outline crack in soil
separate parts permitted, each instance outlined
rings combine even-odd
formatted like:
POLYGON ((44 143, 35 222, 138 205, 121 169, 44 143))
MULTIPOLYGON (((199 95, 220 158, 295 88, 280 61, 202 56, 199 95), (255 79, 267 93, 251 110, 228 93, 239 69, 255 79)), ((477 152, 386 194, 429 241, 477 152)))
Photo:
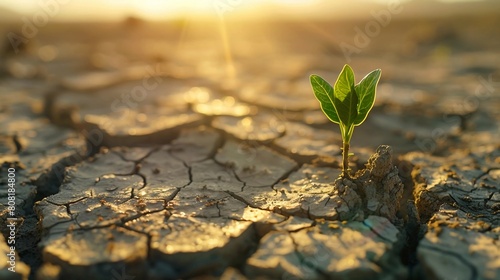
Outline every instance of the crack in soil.
POLYGON ((481 179, 483 177, 487 175, 489 175, 490 172, 494 170, 500 170, 500 168, 492 167, 494 168, 490 168, 482 174, 475 178, 474 179, 472 182, 473 184, 473 190, 477 189, 476 188, 476 185, 477 181, 481 179))
POLYGON ((430 246, 428 246, 424 244, 419 244, 420 247, 425 248, 429 250, 436 251, 449 256, 457 259, 467 267, 470 269, 471 273, 472 274, 470 279, 473 280, 478 279, 478 272, 476 268, 471 264, 462 256, 456 253, 448 251, 438 248, 430 246))
MULTIPOLYGON (((292 241, 292 242, 294 246, 294 251, 299 260, 302 265, 304 265, 313 270, 325 279, 329 279, 330 278, 327 273, 316 266, 312 263, 307 261, 307 259, 300 253, 298 248, 298 244, 291 234, 289 233, 291 232, 287 232, 288 235, 292 241)), ((298 230, 294 232, 297 232, 301 230, 298 230)), ((304 228, 303 230, 307 229, 308 228, 304 228)))
MULTIPOLYGON (((23 208, 25 218, 20 226, 18 241, 21 244, 32 244, 32 246, 24 251, 19 251, 20 259, 30 267, 30 272, 29 279, 35 279, 36 272, 43 263, 41 251, 38 245, 41 240, 41 230, 37 225, 39 221, 38 217, 34 210, 35 204, 47 197, 58 192, 63 181, 65 167, 73 166, 85 160, 91 156, 88 152, 77 152, 61 159, 55 163, 46 171, 33 182, 36 187, 37 192, 33 200, 26 204, 23 208), (27 229, 22 228, 23 225, 34 224, 27 229)), ((70 208, 65 205, 68 211, 70 208)))
MULTIPOLYGON (((400 228, 406 236, 403 248, 400 253, 403 264, 408 265, 410 270, 417 264, 416 253, 418 246, 428 249, 438 251, 457 258, 472 271, 472 279, 476 279, 478 275, 477 269, 461 256, 454 253, 420 244, 420 240, 423 236, 421 228, 427 221, 422 223, 413 201, 408 201, 409 196, 414 199, 417 195, 414 191, 416 184, 422 183, 418 178, 409 176, 411 182, 405 188, 405 193, 401 206, 404 218, 404 225, 400 228)), ((25 222, 39 222, 38 218, 34 212, 33 207, 36 203, 51 195, 59 192, 64 174, 61 170, 77 164, 94 156, 101 148, 106 147, 105 143, 94 143, 86 134, 86 141, 88 146, 87 153, 83 155, 77 152, 60 160, 34 182, 38 192, 32 203, 28 203, 23 208, 26 212, 25 222)), ((150 265, 153 261, 151 257, 151 234, 132 228, 125 224, 129 222, 149 214, 165 211, 169 212, 169 202, 173 200, 182 189, 193 183, 192 165, 172 153, 175 145, 167 152, 175 159, 182 162, 188 173, 189 183, 175 190, 164 202, 164 208, 145 212, 121 219, 113 223, 88 227, 81 226, 78 221, 78 213, 72 215, 69 206, 89 197, 83 197, 67 203, 61 204, 46 200, 49 203, 59 206, 65 206, 67 213, 71 215, 72 220, 59 222, 47 228, 50 229, 56 225, 73 221, 80 227, 74 230, 89 230, 117 226, 146 236, 148 244, 147 260, 150 265)), ((285 136, 286 131, 274 139, 266 141, 254 141, 238 139, 224 130, 210 127, 221 135, 219 139, 208 153, 206 158, 191 162, 195 163, 211 159, 218 165, 228 168, 236 179, 243 184, 241 191, 247 187, 247 183, 238 176, 234 167, 227 164, 222 164, 215 159, 218 151, 223 147, 227 139, 234 139, 239 142, 266 146, 278 154, 295 160, 299 164, 284 174, 269 187, 276 191, 275 187, 281 181, 289 178, 292 173, 300 169, 302 164, 313 162, 313 160, 298 159, 273 143, 275 139, 285 136)), ((298 245, 290 234, 316 226, 316 217, 311 217, 309 207, 305 214, 303 210, 294 213, 290 213, 276 209, 265 209, 247 201, 242 197, 231 191, 225 191, 228 195, 250 207, 279 214, 287 217, 284 222, 292 217, 304 217, 312 220, 312 224, 298 229, 286 231, 291 239, 295 247, 295 253, 302 264, 311 268, 322 277, 328 278, 327 273, 307 260, 298 250, 298 245)), ((257 222, 252 222, 253 239, 253 246, 249 246, 239 258, 231 260, 231 265, 244 274, 244 266, 247 260, 257 249, 261 238, 272 230, 269 224, 261 224, 257 222)), ((41 231, 36 228, 28 232, 28 236, 21 236, 19 241, 35 237, 36 252, 20 252, 21 260, 27 263, 31 268, 30 279, 34 279, 34 275, 42 263, 39 246, 41 231), (31 259, 32 254, 36 260, 31 259)), ((147 177, 140 172, 142 162, 161 148, 159 146, 151 149, 147 154, 136 160, 127 159, 122 153, 113 150, 122 160, 135 163, 133 170, 127 174, 113 174, 117 176, 125 176, 136 175, 142 177, 143 185, 139 190, 147 186, 147 177)), ((44 112, 53 124, 61 125, 53 115, 55 99, 60 95, 56 93, 48 93, 45 100, 44 112)), ((366 193, 361 189, 362 182, 352 181, 356 187, 355 191, 361 198, 363 209, 366 213, 367 203, 366 193)), ((497 168, 490 168, 472 181, 474 189, 479 180, 497 168)), ((24 149, 16 134, 12 139, 16 148, 17 153, 24 149)), ((377 236, 385 241, 391 242, 364 221, 364 225, 377 236)), ((176 132, 175 136, 170 137, 164 144, 169 144, 180 136, 176 132)), ((132 188, 129 200, 134 198, 136 189, 132 188)), ((406 171, 410 173, 416 168, 410 165, 406 171)), ((192 125, 187 125, 175 129, 177 132, 192 125)), ((221 217, 221 209, 217 201, 218 216, 221 217)), ((349 204, 342 195, 340 197, 351 210, 349 204)), ((451 197, 459 207, 461 205, 456 198, 451 197)), ((326 206, 330 200, 329 196, 324 205, 326 206)), ((493 197, 493 192, 485 203, 493 197)), ((247 221, 246 219, 232 219, 242 221, 247 221)), ((405 177, 400 173, 400 178, 405 177)), ((77 126, 72 128, 78 130, 77 126)))

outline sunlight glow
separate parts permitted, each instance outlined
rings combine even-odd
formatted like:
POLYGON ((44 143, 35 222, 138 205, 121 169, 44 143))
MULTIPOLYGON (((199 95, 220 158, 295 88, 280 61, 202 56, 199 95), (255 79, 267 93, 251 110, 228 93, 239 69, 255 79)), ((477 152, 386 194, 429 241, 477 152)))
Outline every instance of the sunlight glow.
POLYGON ((232 55, 230 47, 229 41, 225 24, 225 22, 221 20, 219 24, 220 28, 220 32, 222 37, 222 41, 224 49, 224 53, 226 64, 226 74, 229 79, 231 79, 235 78, 236 73, 235 72, 234 63, 233 65, 232 55))
MULTIPOLYGON (((392 0, 363 0, 351 2, 324 0, 184 0, 180 1, 154 0, 88 0, 84 1, 58 0, 49 1, 31 0, 21 0, 17 1, 0 1, 0 11, 4 8, 20 15, 30 16, 38 12, 52 10, 50 17, 56 20, 67 21, 92 20, 119 20, 129 16, 135 16, 150 20, 169 20, 187 17, 206 18, 220 18, 221 12, 225 15, 235 18, 248 16, 253 17, 269 16, 274 17, 282 15, 291 16, 301 16, 308 15, 322 16, 327 18, 343 16, 345 17, 354 14, 352 7, 357 6, 355 10, 372 9, 372 4, 385 5, 392 0)), ((435 3, 479 2, 486 2, 481 0, 435 0, 435 3)), ((417 0, 399 0, 403 3, 417 2, 417 0)), ((427 1, 432 4, 432 0, 427 1)))
POLYGON ((307 5, 311 5, 316 3, 320 1, 314 0, 275 0, 274 2, 278 3, 276 4, 291 5, 302 6, 307 5))
POLYGON ((167 16, 182 15, 187 13, 200 14, 208 13, 213 12, 213 8, 210 1, 198 0, 168 1, 160 0, 145 0, 141 1, 135 0, 124 1, 128 6, 132 8, 131 12, 135 12, 142 16, 156 19, 160 19, 167 16))
MULTIPOLYGON (((59 3, 57 10, 61 11, 55 17, 62 20, 103 19, 108 20, 119 19, 129 15, 137 16, 153 20, 166 20, 188 15, 204 17, 220 17, 220 8, 227 12, 237 12, 239 15, 246 12, 251 13, 264 8, 279 6, 284 7, 298 7, 309 6, 322 0, 187 0, 177 1, 155 0, 98 0, 76 1, 56 1, 53 3, 59 3)), ((5 7, 25 15, 32 14, 39 10, 43 10, 44 1, 32 0, 26 0, 22 1, 10 1, 7 3, 0 3, 0 7, 5 7)))

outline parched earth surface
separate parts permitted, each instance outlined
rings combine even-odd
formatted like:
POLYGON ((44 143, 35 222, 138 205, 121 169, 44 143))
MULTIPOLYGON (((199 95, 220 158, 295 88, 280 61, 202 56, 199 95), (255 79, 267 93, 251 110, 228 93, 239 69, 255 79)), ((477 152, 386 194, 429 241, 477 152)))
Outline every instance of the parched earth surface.
POLYGON ((0 61, 0 230, 0 279, 329 279, 500 279, 500 85, 498 17, 461 19, 394 21, 366 46, 346 57, 339 48, 341 42, 353 44, 353 27, 363 22, 298 22, 236 23, 225 26, 229 44, 224 45, 218 24, 195 22, 49 25, 15 52, 7 42, 0 61), (309 86, 308 75, 316 72, 332 82, 348 60, 360 77, 376 67, 383 71, 376 104, 366 122, 355 130, 351 146, 355 155, 351 158, 352 179, 339 179, 341 160, 341 139, 337 127, 323 116, 309 86), (15 216, 16 273, 8 271, 10 223, 15 216), (8 210, 8 168, 16 169, 15 212, 8 210))

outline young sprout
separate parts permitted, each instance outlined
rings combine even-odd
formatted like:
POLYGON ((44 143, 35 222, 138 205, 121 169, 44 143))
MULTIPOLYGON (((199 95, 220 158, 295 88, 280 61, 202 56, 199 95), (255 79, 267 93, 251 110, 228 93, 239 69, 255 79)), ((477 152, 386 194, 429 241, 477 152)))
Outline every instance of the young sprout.
POLYGON ((310 80, 314 94, 320 103, 322 110, 329 120, 335 123, 339 124, 343 143, 342 153, 343 157, 343 164, 342 177, 349 178, 348 157, 350 156, 349 151, 349 144, 353 133, 354 127, 363 123, 374 104, 376 93, 376 89, 381 73, 381 69, 376 69, 368 74, 356 85, 354 75, 352 68, 346 64, 343 68, 333 87, 321 77, 314 74, 310 76, 310 80))

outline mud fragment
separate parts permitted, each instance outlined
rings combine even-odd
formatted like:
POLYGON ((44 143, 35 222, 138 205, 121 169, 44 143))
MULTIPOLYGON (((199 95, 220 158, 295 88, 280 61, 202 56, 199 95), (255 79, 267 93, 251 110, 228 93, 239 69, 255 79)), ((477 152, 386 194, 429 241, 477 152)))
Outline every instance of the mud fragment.
POLYGON ((339 155, 341 151, 340 146, 341 140, 339 135, 329 131, 324 130, 314 129, 304 124, 287 122, 285 126, 286 128, 286 132, 284 136, 274 141, 274 144, 281 150, 300 161, 310 161, 316 158, 333 158, 340 161, 341 159, 339 155))
POLYGON ((269 199, 265 205, 275 210, 286 213, 306 213, 308 217, 330 219, 328 220, 340 219, 344 220, 354 216, 358 211, 361 205, 361 200, 351 187, 346 187, 341 191, 333 184, 335 179, 340 175, 340 170, 324 167, 316 167, 308 165, 304 165, 298 171, 293 173, 285 180, 276 184, 273 188, 277 193, 269 199))
MULTIPOLYGON (((153 235, 151 242, 151 256, 156 263, 171 267, 170 274, 164 275, 169 278, 188 277, 206 273, 216 275, 222 274, 225 268, 230 265, 237 263, 241 258, 241 252, 247 251, 257 242, 255 229, 250 222, 244 222, 229 220, 222 218, 188 218, 182 215, 175 214, 168 218, 168 228, 160 228, 156 230, 157 234, 153 235)), ((138 221, 151 224, 151 218, 149 215, 138 221)), ((156 215, 161 219, 161 216, 156 215)))
POLYGON ((473 216, 481 216, 492 224, 500 225, 495 205, 498 201, 496 194, 500 191, 499 176, 500 164, 494 160, 500 156, 498 147, 490 145, 476 148, 470 152, 457 152, 446 158, 430 157, 420 153, 410 153, 404 157, 417 167, 412 174, 418 184, 414 191, 418 210, 422 218, 427 221, 444 203, 451 204, 473 216))
POLYGON ((215 160, 220 163, 233 169, 238 179, 245 183, 248 186, 252 187, 271 186, 284 176, 294 169, 297 165, 293 160, 281 155, 270 149, 261 145, 253 146, 249 146, 244 143, 240 143, 233 141, 226 141, 225 145, 221 148, 215 156, 215 160))
POLYGON ((170 152, 173 156, 181 160, 185 163, 189 165, 195 162, 199 162, 208 158, 215 153, 216 148, 219 147, 222 140, 220 134, 212 129, 203 126, 193 129, 182 130, 178 138, 173 141, 172 140, 170 152))
POLYGON ((247 205, 235 199, 230 195, 224 192, 218 192, 211 190, 198 190, 182 189, 169 204, 169 205, 173 206, 168 210, 172 213, 184 216, 195 217, 213 218, 222 217, 230 217, 234 218, 241 217, 244 210, 247 205))
POLYGON ((483 233, 468 230, 461 228, 438 227, 428 233, 420 243, 418 249, 418 256, 427 279, 496 279, 500 278, 500 252, 498 244, 498 238, 493 238, 483 233))
POLYGON ((248 260, 245 266, 245 275, 251 278, 268 277, 275 279, 281 279, 285 276, 290 277, 296 277, 300 279, 316 279, 320 278, 317 272, 305 265, 301 265, 301 260, 296 252, 294 248, 294 241, 288 233, 284 232, 279 232, 273 231, 263 237, 256 252, 248 260))
POLYGON ((49 229, 55 225, 61 223, 68 222, 72 220, 69 210, 68 206, 64 205, 58 205, 51 203, 46 200, 44 200, 37 203, 36 211, 38 216, 43 218, 41 221, 41 227, 45 229, 49 229))
POLYGON ((99 228, 88 230, 73 231, 63 235, 54 235, 50 238, 41 241, 40 245, 43 249, 43 257, 46 262, 54 264, 61 267, 61 277, 75 279, 87 279, 91 277, 95 279, 110 279, 114 270, 118 270, 124 264, 126 264, 128 273, 144 279, 146 266, 145 259, 147 255, 147 236, 121 228, 110 227, 110 228, 99 228), (129 245, 134 243, 134 247, 129 245))
POLYGON ((175 138, 181 128, 188 126, 194 126, 203 122, 202 117, 196 114, 167 108, 150 108, 142 107, 142 110, 122 110, 111 114, 101 115, 86 115, 83 121, 83 126, 88 132, 96 129, 101 132, 102 145, 112 147, 123 145, 128 146, 142 146, 147 143, 165 144, 175 138))
POLYGON ((255 116, 241 117, 223 116, 215 118, 212 122, 212 126, 221 130, 222 130, 240 140, 247 141, 269 142, 281 136, 285 131, 285 126, 282 120, 272 114, 266 113, 262 113, 255 116))
MULTIPOLYGON (((16 168, 16 178, 18 183, 31 183, 35 180, 45 180, 47 176, 55 176, 49 171, 55 167, 62 169, 69 165, 75 164, 85 158, 86 150, 86 144, 83 137, 68 129, 64 129, 50 124, 45 120, 41 119, 27 119, 19 118, 2 127, 0 134, 10 135, 11 144, 16 149, 10 149, 11 153, 2 154, 0 157, 0 164, 15 165, 11 167, 16 168)), ((58 174, 56 179, 62 180, 62 174, 58 174)))
POLYGON ((191 189, 195 188, 198 189, 207 189, 215 191, 220 191, 239 192, 244 188, 244 183, 238 180, 235 176, 233 170, 227 167, 218 164, 212 160, 207 160, 202 162, 193 163, 191 167, 192 177, 192 182, 189 187, 191 189))
POLYGON ((168 199, 178 189, 188 185, 191 182, 189 170, 182 161, 176 158, 170 153, 172 147, 168 146, 164 146, 151 154, 140 163, 140 172, 146 181, 146 186, 135 194, 145 198, 159 198, 168 199))
POLYGON ((83 198, 93 196, 92 191, 94 187, 99 181, 102 176, 104 179, 118 175, 124 175, 131 174, 134 169, 134 163, 125 161, 121 157, 114 153, 107 152, 102 154, 99 154, 89 160, 68 168, 66 170, 63 174, 65 174, 65 181, 61 186, 59 192, 46 198, 50 202, 61 205, 75 201, 83 198))
POLYGON ((320 222, 316 226, 307 228, 290 233, 273 231, 269 233, 262 239, 258 249, 248 260, 244 271, 249 275, 254 277, 271 275, 272 278, 296 277, 303 279, 322 279, 329 278, 362 279, 386 277, 392 278, 405 277, 406 273, 396 254, 402 243, 398 230, 386 218, 371 216, 362 222, 351 222, 344 224, 337 222, 320 222))

